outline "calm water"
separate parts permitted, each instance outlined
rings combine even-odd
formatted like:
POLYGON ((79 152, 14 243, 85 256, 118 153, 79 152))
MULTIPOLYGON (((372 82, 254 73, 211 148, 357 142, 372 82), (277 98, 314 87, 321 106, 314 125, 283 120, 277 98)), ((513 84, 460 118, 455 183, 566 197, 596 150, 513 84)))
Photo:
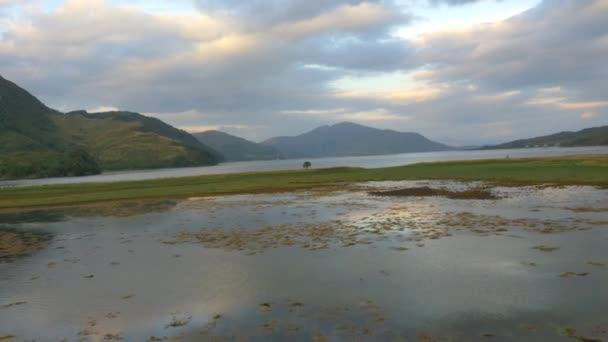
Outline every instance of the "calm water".
POLYGON ((339 192, 301 192, 279 195, 237 196, 114 206, 108 205, 58 211, 54 215, 21 216, 35 222, 37 217, 54 218, 49 222, 16 223, 6 214, 0 217, 10 228, 51 232, 54 237, 46 248, 29 256, 0 263, 0 336, 13 335, 16 340, 56 341, 145 340, 300 340, 339 341, 366 340, 461 341, 569 341, 558 332, 565 327, 576 329, 576 335, 608 340, 608 209, 608 191, 589 187, 493 189, 502 198, 497 200, 457 200, 435 197, 371 197, 366 189, 429 185, 461 189, 465 184, 434 182, 386 182, 361 184, 339 192), (541 245, 560 248, 549 253, 533 248, 541 245), (280 235, 285 232, 300 236, 296 242, 280 235), (560 277, 565 271, 580 275, 560 277), (198 239, 191 237, 202 232, 208 234, 198 239))
POLYGON ((502 158, 508 155, 512 157, 534 157, 591 154, 608 154, 608 146, 600 146, 598 147, 557 148, 539 148, 504 150, 470 151, 453 151, 372 156, 356 157, 343 157, 308 159, 299 159, 243 162, 224 163, 217 166, 205 167, 179 168, 107 173, 99 175, 83 177, 71 177, 25 180, 0 181, 0 187, 7 186, 16 186, 102 182, 140 180, 164 178, 231 173, 280 170, 299 169, 305 160, 310 160, 314 168, 322 168, 342 166, 374 168, 405 165, 414 163, 439 161, 502 158))

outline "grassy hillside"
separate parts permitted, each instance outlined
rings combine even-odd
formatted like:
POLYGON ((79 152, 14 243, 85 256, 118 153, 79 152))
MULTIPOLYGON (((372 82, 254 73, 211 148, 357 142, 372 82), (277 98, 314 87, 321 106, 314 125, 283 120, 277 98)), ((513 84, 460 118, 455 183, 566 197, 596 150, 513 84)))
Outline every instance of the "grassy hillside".
POLYGON ((68 136, 72 144, 82 147, 88 151, 97 159, 104 170, 115 170, 172 167, 209 165, 217 163, 217 156, 189 134, 166 124, 157 119, 130 112, 109 112, 92 114, 81 111, 53 117, 53 121, 59 128, 62 134, 68 136))
POLYGON ((201 142, 222 154, 226 161, 270 160, 276 159, 281 157, 281 153, 275 148, 271 146, 255 143, 242 138, 231 135, 223 132, 211 130, 199 133, 195 133, 192 135, 201 142))
POLYGON ((0 189, 0 208, 18 208, 54 205, 70 205, 91 202, 151 198, 173 198, 198 196, 287 191, 338 186, 350 183, 370 181, 439 179, 469 181, 481 180, 506 185, 552 184, 565 185, 591 185, 608 187, 608 156, 578 156, 572 157, 488 160, 424 163, 406 166, 374 169, 352 168, 340 168, 233 174, 163 179, 142 181, 23 187, 0 189))
POLYGON ((83 175, 98 173, 102 170, 114 170, 171 167, 213 165, 222 157, 205 146, 189 134, 168 125, 157 119, 130 112, 114 112, 91 114, 82 111, 64 114, 49 108, 32 95, 12 82, 0 77, 0 178, 17 178, 83 175))
POLYGON ((519 148, 534 147, 557 146, 565 147, 588 146, 593 146, 608 145, 608 126, 598 127, 590 128, 575 132, 562 132, 546 136, 537 137, 529 139, 524 139, 498 145, 485 147, 487 149, 498 149, 519 148))
POLYGON ((12 82, 5 79, 0 76, 0 152, 5 153, 11 153, 17 151, 48 151, 60 149, 64 144, 56 132, 56 128, 50 118, 56 112, 47 107, 34 97, 24 90, 12 82))
POLYGON ((78 149, 70 143, 68 138, 61 134, 53 119, 62 114, 47 107, 33 96, 12 82, 0 77, 0 178, 67 176, 73 176, 99 173, 100 169, 95 160, 90 156, 86 150, 78 149))

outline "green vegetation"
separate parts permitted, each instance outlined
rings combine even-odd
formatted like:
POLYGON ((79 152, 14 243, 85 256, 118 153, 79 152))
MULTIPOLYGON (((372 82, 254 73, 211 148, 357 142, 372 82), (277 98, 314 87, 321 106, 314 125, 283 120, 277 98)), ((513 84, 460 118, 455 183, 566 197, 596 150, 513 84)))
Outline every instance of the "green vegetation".
POLYGON ((561 185, 591 185, 608 187, 608 156, 579 156, 575 157, 489 160, 426 163, 397 167, 374 169, 352 168, 338 168, 216 175, 126 182, 58 185, 0 189, 0 208, 19 208, 39 206, 66 205, 105 201, 150 198, 173 198, 244 193, 264 193, 339 186, 348 183, 372 181, 435 179, 470 181, 482 180, 504 185, 556 184, 561 185))
POLYGON ((208 165, 215 164, 218 157, 189 134, 166 124, 160 120, 129 112, 113 112, 99 113, 74 112, 66 114, 54 116, 53 121, 59 128, 62 135, 67 136, 72 143, 89 151, 99 162, 102 170, 118 170, 208 165))
POLYGON ((608 145, 608 126, 604 126, 600 127, 589 128, 575 132, 562 132, 546 136, 536 137, 535 138, 519 140, 499 145, 484 147, 484 149, 501 149, 520 148, 535 147, 558 146, 565 147, 588 146, 593 146, 608 145))
POLYGON ((305 161, 303 164, 303 168, 305 169, 309 169, 312 165, 313 164, 309 161, 305 161))
POLYGON ((49 108, 27 92, 15 84, 5 79, 0 76, 0 151, 1 155, 11 152, 18 151, 43 151, 56 150, 62 148, 62 143, 57 134, 56 129, 50 117, 58 112, 49 108))
POLYGON ((187 133, 164 123, 160 120, 129 112, 113 112, 89 114, 83 111, 64 114, 49 108, 29 93, 15 84, 0 77, 0 179, 11 178, 74 176, 98 173, 102 170, 114 170, 190 166, 213 165, 220 159, 219 155, 209 149, 187 133))
POLYGON ((85 176, 100 173, 100 168, 97 162, 86 150, 79 148, 70 148, 62 153, 52 151, 44 152, 33 151, 29 152, 15 153, 4 155, 0 159, 0 178, 41 177, 85 176))

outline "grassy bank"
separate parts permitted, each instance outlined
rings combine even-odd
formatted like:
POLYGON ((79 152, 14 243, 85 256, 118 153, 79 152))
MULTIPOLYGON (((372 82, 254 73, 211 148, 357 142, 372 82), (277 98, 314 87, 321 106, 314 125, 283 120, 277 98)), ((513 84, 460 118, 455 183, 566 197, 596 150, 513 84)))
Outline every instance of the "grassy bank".
POLYGON ((550 183, 562 185, 593 185, 608 187, 608 156, 579 156, 575 157, 512 159, 424 163, 405 166, 374 169, 352 168, 339 168, 234 174, 109 183, 58 185, 0 189, 0 209, 58 205, 68 205, 95 202, 147 198, 174 198, 212 195, 275 192, 333 186, 348 183, 370 181, 437 179, 469 181, 480 180, 494 182, 506 185, 541 184, 550 183))

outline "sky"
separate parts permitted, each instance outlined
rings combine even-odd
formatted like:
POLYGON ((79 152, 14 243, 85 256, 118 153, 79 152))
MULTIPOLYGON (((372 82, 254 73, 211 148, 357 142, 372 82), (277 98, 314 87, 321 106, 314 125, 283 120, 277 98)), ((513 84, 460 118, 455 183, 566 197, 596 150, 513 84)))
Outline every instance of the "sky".
POLYGON ((48 105, 62 111, 85 109, 92 112, 118 109, 139 112, 191 132, 218 129, 256 141, 283 135, 297 135, 321 125, 350 121, 378 128, 418 132, 432 139, 454 145, 490 144, 558 132, 608 124, 608 0, 133 0, 0 0, 0 75, 24 87, 48 105))

